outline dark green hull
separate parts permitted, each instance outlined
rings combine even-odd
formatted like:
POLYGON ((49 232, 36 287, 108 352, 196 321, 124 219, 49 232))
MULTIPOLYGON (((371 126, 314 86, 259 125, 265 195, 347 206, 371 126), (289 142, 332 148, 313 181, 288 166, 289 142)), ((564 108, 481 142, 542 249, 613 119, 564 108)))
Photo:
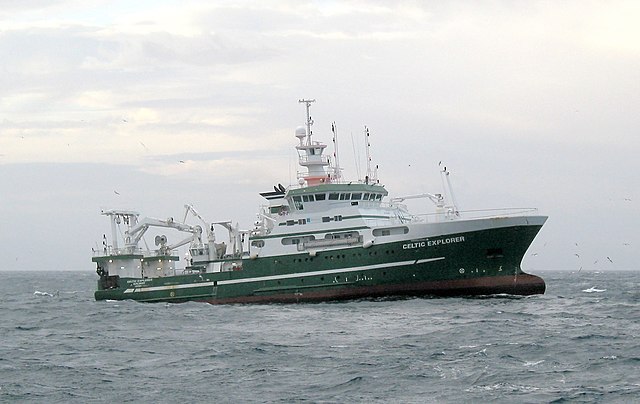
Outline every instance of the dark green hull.
POLYGON ((118 300, 129 299, 148 302, 169 302, 202 301, 214 304, 323 301, 392 296, 451 296, 501 294, 528 295, 545 293, 545 282, 539 277, 524 273, 520 266, 523 257, 542 225, 521 225, 487 229, 384 244, 375 244, 367 248, 361 246, 345 249, 273 257, 245 258, 242 271, 193 274, 158 278, 136 279, 101 276, 95 296, 96 300, 118 300))

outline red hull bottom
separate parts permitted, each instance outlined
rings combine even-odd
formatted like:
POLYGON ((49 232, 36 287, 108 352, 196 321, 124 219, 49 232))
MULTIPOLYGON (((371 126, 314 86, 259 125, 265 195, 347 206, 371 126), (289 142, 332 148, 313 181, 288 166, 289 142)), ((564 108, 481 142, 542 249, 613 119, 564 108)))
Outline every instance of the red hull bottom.
POLYGON ((238 297, 209 299, 205 301, 211 304, 252 303, 291 303, 328 301, 399 296, 432 296, 441 297, 491 295, 504 294, 526 296, 524 295, 544 294, 546 287, 544 280, 537 276, 523 273, 515 276, 498 276, 470 279, 434 281, 392 285, 345 287, 338 289, 329 289, 314 291, 302 291, 279 294, 242 296, 238 297))

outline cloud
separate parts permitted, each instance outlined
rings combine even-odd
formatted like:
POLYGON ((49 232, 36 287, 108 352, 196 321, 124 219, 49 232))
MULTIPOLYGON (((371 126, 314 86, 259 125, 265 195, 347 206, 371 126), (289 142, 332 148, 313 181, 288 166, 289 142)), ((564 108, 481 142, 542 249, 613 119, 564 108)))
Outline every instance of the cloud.
MULTIPOLYGON (((170 200, 165 194, 140 191, 146 185, 169 186, 209 206, 218 206, 214 196, 238 194, 245 200, 265 186, 295 178, 296 164, 292 157, 293 129, 304 121, 304 110, 295 102, 304 96, 318 99, 312 110, 316 140, 330 141, 330 121, 338 122, 342 158, 347 176, 354 177, 363 124, 371 128, 373 160, 381 166, 380 176, 395 194, 438 191, 437 161, 446 160, 460 185, 459 198, 465 207, 506 202, 543 205, 561 217, 583 214, 592 220, 584 227, 595 228, 597 210, 583 205, 600 197, 599 190, 622 196, 636 179, 639 119, 640 7, 636 2, 618 1, 611 3, 571 1, 559 3, 390 2, 374 1, 322 2, 277 1, 257 2, 181 2, 33 1, 4 3, 0 15, 0 166, 10 176, 45 169, 38 182, 47 185, 46 174, 69 176, 69 181, 58 184, 83 190, 86 182, 101 178, 102 183, 90 190, 113 198, 112 183, 125 190, 121 194, 134 195, 126 204, 145 207, 150 198, 170 200), (119 175, 105 180, 104 170, 119 175)), ((242 205, 226 204, 224 213, 244 215, 257 201, 242 205)), ((78 195, 64 194, 57 206, 74 205, 78 195)), ((103 199, 81 200, 88 212, 103 199)), ((14 216, 19 203, 4 214, 14 216)), ((26 194, 24 198, 42 198, 42 194, 26 194)))

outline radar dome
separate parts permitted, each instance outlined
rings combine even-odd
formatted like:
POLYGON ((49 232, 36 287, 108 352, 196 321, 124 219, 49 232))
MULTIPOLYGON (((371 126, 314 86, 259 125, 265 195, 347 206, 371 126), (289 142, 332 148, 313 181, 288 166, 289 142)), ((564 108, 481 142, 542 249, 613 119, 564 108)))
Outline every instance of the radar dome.
POLYGON ((301 139, 305 137, 306 135, 306 128, 303 126, 298 126, 295 131, 295 135, 296 137, 301 139))

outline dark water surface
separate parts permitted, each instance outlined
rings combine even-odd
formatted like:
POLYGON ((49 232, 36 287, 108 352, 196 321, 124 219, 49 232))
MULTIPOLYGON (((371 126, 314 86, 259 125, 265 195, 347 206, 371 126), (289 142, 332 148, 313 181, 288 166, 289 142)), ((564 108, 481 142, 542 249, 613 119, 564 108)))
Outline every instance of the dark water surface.
POLYGON ((385 300, 317 304, 212 306, 204 303, 148 304, 129 302, 94 302, 95 274, 74 272, 0 272, 0 401, 67 402, 378 402, 382 403, 469 402, 640 402, 640 271, 599 273, 541 272, 548 286, 546 295, 521 298, 505 297, 385 300))

